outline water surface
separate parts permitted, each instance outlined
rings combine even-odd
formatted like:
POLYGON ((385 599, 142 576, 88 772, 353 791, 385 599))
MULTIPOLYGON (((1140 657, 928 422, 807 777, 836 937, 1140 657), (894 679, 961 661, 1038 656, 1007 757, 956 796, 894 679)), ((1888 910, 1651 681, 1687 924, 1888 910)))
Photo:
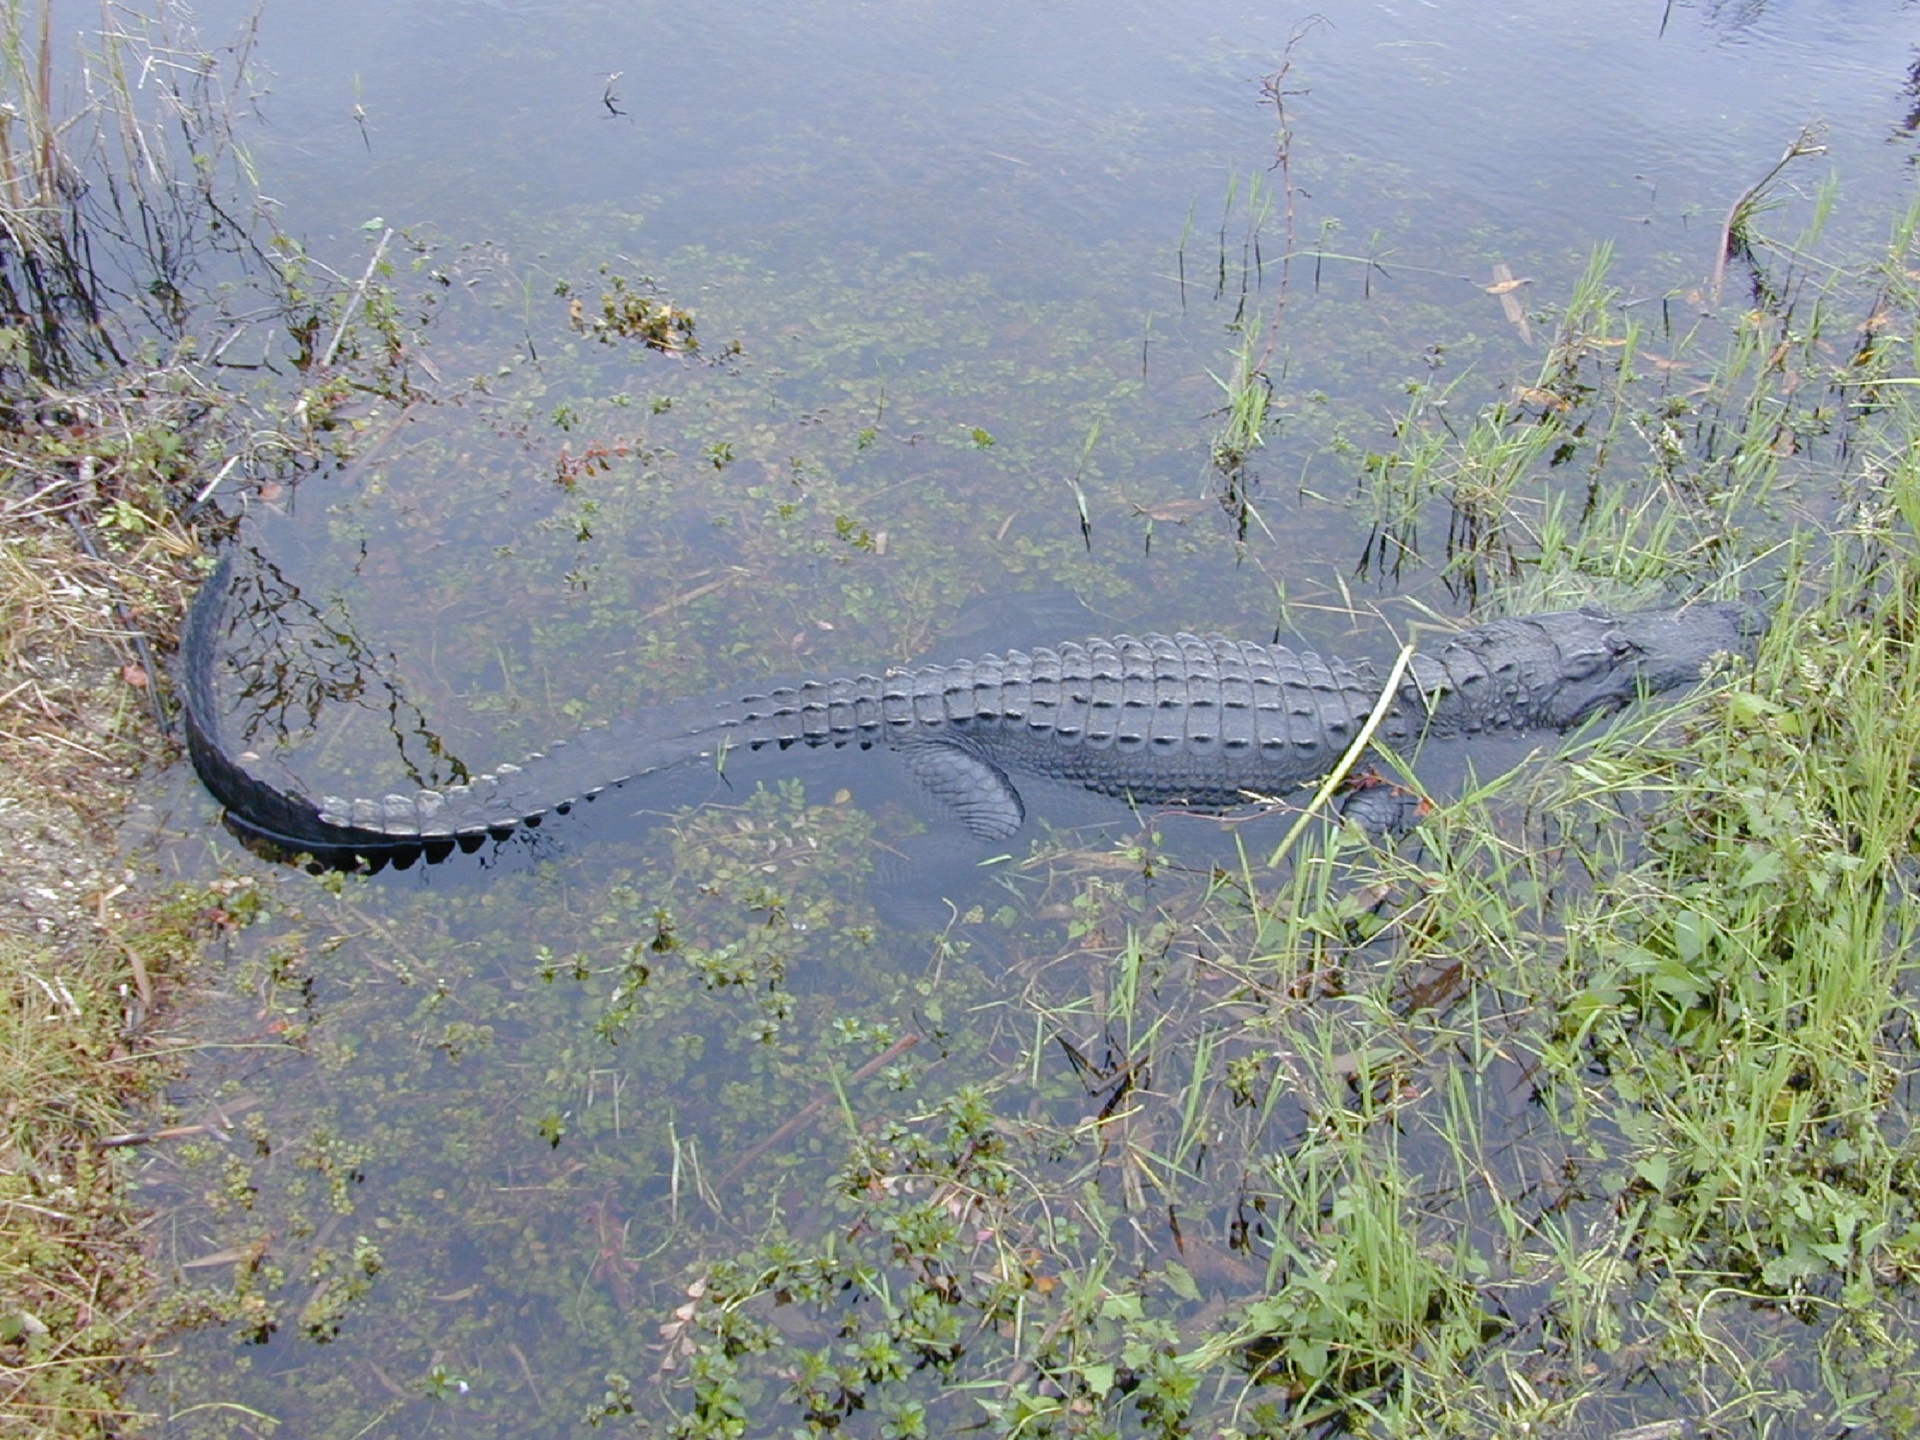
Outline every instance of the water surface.
MULTIPOLYGON (((1827 152, 1791 167, 1766 226, 1790 238, 1837 185, 1827 244, 1883 234, 1910 184, 1913 20, 1903 5, 1354 4, 1326 19, 1240 4, 569 5, 267 0, 257 54, 272 76, 249 142, 284 229, 349 279, 384 245, 421 398, 351 400, 366 443, 352 467, 247 503, 244 537, 280 567, 299 684, 248 738, 263 749, 289 732, 303 784, 381 793, 407 768, 432 781, 456 759, 479 769, 649 700, 938 652, 957 631, 1020 638, 1080 613, 1075 629, 1303 630, 1313 644, 1387 656, 1397 624, 1497 597, 1446 572, 1445 510, 1401 532, 1383 565, 1364 457, 1388 448, 1411 387, 1448 391, 1455 414, 1537 381, 1556 314, 1599 246, 1656 351, 1739 322, 1746 272, 1709 286, 1727 208, 1812 124, 1827 152), (1247 335, 1275 390, 1267 443, 1230 477, 1212 459, 1235 348, 1247 335), (697 354, 594 334, 594 317, 638 294, 693 313, 697 354), (1487 289, 1503 274, 1521 280, 1519 321, 1487 289)), ((171 868, 221 878, 248 919, 193 1024, 206 1043, 178 1102, 218 1128, 150 1161, 161 1258, 235 1317, 187 1337, 148 1395, 168 1434, 337 1434, 572 1434, 622 1374, 651 1422, 687 1401, 673 1319, 717 1260, 772 1235, 804 1247, 841 1232, 832 1192, 852 1135, 935 1112, 969 1084, 1067 1134, 1096 1103, 1072 1054, 1125 1050, 1108 1017, 1133 925, 1148 933, 1235 843, 1211 821, 1169 822, 1159 838, 1201 874, 1142 866, 1126 811, 1038 791, 1035 822, 988 877, 952 874, 953 925, 939 937, 878 905, 921 821, 886 765, 808 765, 735 776, 722 794, 639 793, 621 810, 443 869, 327 883, 247 857, 184 783, 171 868)), ((1228 997, 1169 949, 1156 1002, 1173 1034, 1228 997)), ((1166 1214, 1118 1185, 1112 1257, 1145 1266, 1166 1214)), ((1185 1224, 1226 1251, 1236 1197, 1209 1174, 1185 1224)), ((793 1424, 769 1385, 749 1434, 793 1424)), ((1307 1123, 1285 1110, 1257 1140, 1284 1149, 1307 1123)), ((1205 1293, 1258 1284, 1227 1255, 1205 1293)), ((238 24, 237 6, 203 5, 209 37, 238 24)))

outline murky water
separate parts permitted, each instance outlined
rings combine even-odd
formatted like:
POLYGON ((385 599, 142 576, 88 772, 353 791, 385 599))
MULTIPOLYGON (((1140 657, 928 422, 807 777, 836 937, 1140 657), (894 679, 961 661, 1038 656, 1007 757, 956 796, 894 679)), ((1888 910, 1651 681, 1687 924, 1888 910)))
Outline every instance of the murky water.
MULTIPOLYGON (((1085 628, 1304 629, 1317 644, 1380 655, 1412 600, 1457 613, 1440 526, 1395 565, 1366 564, 1375 515, 1355 497, 1412 384, 1451 384, 1460 413, 1536 378, 1553 316, 1601 243, 1659 349, 1736 311, 1708 294, 1726 210, 1814 122, 1827 151, 1790 169, 1768 231, 1791 236, 1835 178, 1834 234, 1880 235, 1911 181, 1914 18, 1903 5, 1351 5, 1318 20, 1251 5, 266 3, 257 53, 274 75, 250 144, 285 229, 349 278, 385 246, 423 401, 351 400, 363 458, 290 494, 249 495, 246 533, 311 608, 294 642, 352 662, 309 682, 327 701, 250 734, 295 733, 294 769, 312 788, 380 790, 458 758, 478 769, 648 700, 913 657, 962 632, 1026 639, 1078 604, 1085 628), (1235 347, 1247 333, 1275 388, 1268 440, 1230 485, 1212 459, 1235 347), (643 293, 693 312, 699 352, 664 353, 592 322, 643 293)), ((775 1235, 804 1247, 844 1223, 830 1201, 850 1137, 976 1085, 1033 1123, 1072 1129, 1093 1088, 1048 1035, 1116 1053, 1114 950, 1186 877, 1142 874, 1125 812, 1042 791, 1031 830, 987 877, 944 876, 961 909, 943 938, 888 912, 919 822, 891 770, 855 759, 738 775, 719 798, 663 789, 479 860, 340 884, 274 869, 238 850, 183 781, 170 867, 221 876, 246 919, 189 1027, 203 1043, 179 1104, 213 1128, 150 1159, 161 1259, 233 1319, 189 1336, 148 1393, 168 1435, 293 1434, 572 1434, 620 1373, 650 1416, 685 1403, 673 1316, 716 1260, 775 1235), (1052 866, 1020 863, 1034 834, 1048 837, 1052 866)), ((1165 960, 1169 1034, 1205 1034, 1206 978, 1165 960)), ((1232 856, 1233 839, 1197 820, 1171 837, 1174 855, 1232 856)), ((205 34, 224 34, 238 7, 204 4, 205 34)))

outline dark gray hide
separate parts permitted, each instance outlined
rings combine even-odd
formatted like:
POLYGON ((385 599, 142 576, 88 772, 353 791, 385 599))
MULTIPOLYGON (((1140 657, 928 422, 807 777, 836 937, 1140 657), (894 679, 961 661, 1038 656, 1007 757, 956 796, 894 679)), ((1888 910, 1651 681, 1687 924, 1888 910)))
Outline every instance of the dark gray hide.
MULTIPOLYGON (((1317 780, 1337 761, 1381 697, 1373 668, 1273 645, 1183 634, 1085 640, 962 662, 797 684, 737 700, 677 702, 634 716, 460 785, 370 799, 308 798, 253 777, 221 747, 214 677, 232 564, 227 558, 209 579, 193 606, 183 639, 186 726, 195 769, 238 828, 287 848, 333 857, 470 848, 647 773, 722 757, 729 750, 802 745, 890 749, 941 807, 982 840, 1003 841, 1020 827, 1025 811, 1008 771, 1045 775, 1142 804, 1226 808, 1317 780)), ((1738 604, 1703 603, 1616 615, 1589 609, 1503 619, 1457 633, 1413 657, 1378 735, 1383 743, 1402 750, 1427 736, 1566 729, 1644 696, 1693 684, 1716 653, 1744 651, 1761 625, 1754 611, 1738 604)))

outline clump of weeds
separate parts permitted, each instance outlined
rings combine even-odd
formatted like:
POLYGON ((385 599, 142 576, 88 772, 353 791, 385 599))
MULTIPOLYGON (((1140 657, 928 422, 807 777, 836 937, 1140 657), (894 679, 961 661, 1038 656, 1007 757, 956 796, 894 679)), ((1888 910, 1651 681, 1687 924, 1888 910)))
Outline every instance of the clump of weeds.
POLYGON ((1848 303, 1868 318, 1844 367, 1832 362, 1840 286, 1795 313, 1755 311, 1686 394, 1671 387, 1592 269, 1534 381, 1450 433, 1410 409, 1393 448, 1368 459, 1385 549, 1413 554, 1411 520, 1437 494, 1458 510, 1445 565, 1470 593, 1517 592, 1520 607, 1594 591, 1644 595, 1661 583, 1765 589, 1766 633, 1679 712, 1651 708, 1506 777, 1439 799, 1418 832, 1382 847, 1327 828, 1270 871, 1255 849, 1173 910, 1097 868, 1070 874, 1063 949, 1027 955, 1025 990, 996 1042, 997 1076, 930 1092, 912 1112, 848 1141, 828 1225, 808 1238, 777 1225, 691 1282, 668 1326, 671 1433, 692 1438, 797 1425, 809 1433, 1064 1435, 1598 1433, 1702 1424, 1894 1429, 1910 1421, 1920 1372, 1908 1286, 1920 1247, 1907 1101, 1916 1072, 1914 839, 1920 819, 1920 413, 1901 359, 1920 326, 1909 215, 1878 266, 1846 276, 1848 303), (1770 501, 1844 434, 1848 465, 1829 491, 1834 538, 1813 542, 1769 530, 1770 501))

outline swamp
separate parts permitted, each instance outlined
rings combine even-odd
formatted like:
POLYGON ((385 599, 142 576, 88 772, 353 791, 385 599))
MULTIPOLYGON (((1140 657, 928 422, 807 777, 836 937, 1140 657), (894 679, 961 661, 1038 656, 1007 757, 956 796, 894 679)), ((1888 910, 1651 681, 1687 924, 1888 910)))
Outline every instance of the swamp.
POLYGON ((1234 2, 703 6, 670 0, 6 4, 0 251, 0 809, 15 836, 5 891, 7 1159, 0 1167, 0 1435, 363 1436, 1827 1436, 1910 1433, 1920 1421, 1920 976, 1920 28, 1902 3, 1355 4, 1318 14, 1234 2), (171 650, 192 592, 223 552, 244 557, 217 668, 228 743, 265 777, 313 796, 446 786, 661 702, 1108 633, 1219 633, 1374 663, 1493 615, 1744 600, 1766 630, 1693 687, 1577 729, 1361 759, 1417 802, 1419 824, 1383 838, 1341 822, 1326 786, 1204 815, 1023 782, 1025 825, 960 855, 886 753, 772 752, 646 778, 445 863, 328 870, 242 843, 182 756, 171 650))

